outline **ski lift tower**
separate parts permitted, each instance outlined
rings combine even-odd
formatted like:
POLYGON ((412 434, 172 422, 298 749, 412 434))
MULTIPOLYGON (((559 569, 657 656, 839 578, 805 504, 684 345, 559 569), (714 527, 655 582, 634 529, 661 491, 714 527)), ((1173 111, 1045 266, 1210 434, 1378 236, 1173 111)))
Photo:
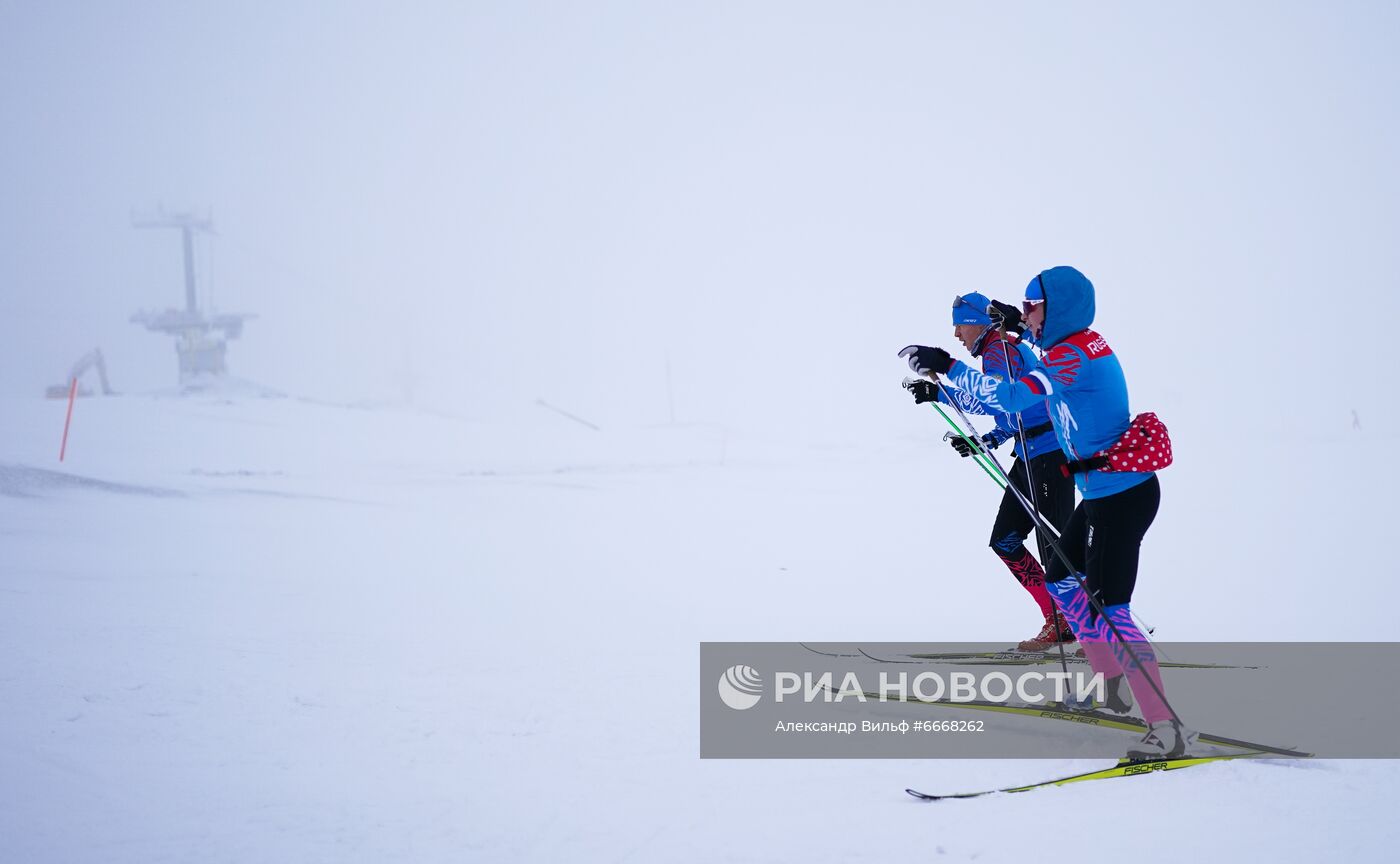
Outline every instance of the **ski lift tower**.
POLYGON ((227 371, 225 359, 227 341, 240 337, 244 320, 255 316, 244 314, 217 314, 212 309, 207 316, 200 308, 196 288, 194 262, 194 234, 200 233, 214 234, 212 220, 189 213, 168 213, 162 210, 151 216, 132 218, 133 227, 145 229, 177 229, 181 232, 183 247, 185 302, 184 309, 170 308, 163 311, 143 310, 133 314, 130 321, 143 325, 149 330, 174 335, 179 363, 179 379, 182 387, 198 386, 203 380, 225 377, 227 371))

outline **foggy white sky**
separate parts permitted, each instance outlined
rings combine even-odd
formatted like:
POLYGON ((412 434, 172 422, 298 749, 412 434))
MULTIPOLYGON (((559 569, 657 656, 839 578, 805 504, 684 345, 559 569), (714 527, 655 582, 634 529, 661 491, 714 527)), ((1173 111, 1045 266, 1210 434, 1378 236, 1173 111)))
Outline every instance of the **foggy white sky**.
POLYGON ((947 309, 953 293, 975 289, 1014 301, 1034 272, 1060 263, 1080 266, 1099 287, 1099 328, 1123 357, 1136 410, 1188 411, 1270 425, 1314 410, 1320 427, 1400 415, 1387 399, 1392 351, 1377 335, 1398 313, 1399 7, 1389 3, 574 3, 384 3, 0 2, 0 340, 0 392, 37 395, 89 347, 104 347, 116 387, 133 393, 174 384, 172 343, 126 322, 134 310, 182 302, 177 235, 131 229, 130 213, 163 205, 212 212, 221 236, 201 248, 201 275, 220 309, 259 314, 229 351, 233 374, 291 392, 333 399, 397 399, 411 371, 419 403, 484 417, 525 409, 540 396, 602 424, 665 422, 668 354, 678 419, 833 432, 908 420, 895 351, 910 341, 953 347, 947 309))

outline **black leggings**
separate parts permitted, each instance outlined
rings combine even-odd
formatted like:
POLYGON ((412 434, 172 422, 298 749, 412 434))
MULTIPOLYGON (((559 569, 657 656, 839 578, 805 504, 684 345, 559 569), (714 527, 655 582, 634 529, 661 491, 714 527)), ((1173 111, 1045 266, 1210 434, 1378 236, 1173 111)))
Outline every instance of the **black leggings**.
MULTIPOLYGON (((1160 486, 1155 473, 1147 480, 1126 490, 1103 498, 1082 500, 1074 511, 1061 537, 1060 547, 1074 569, 1085 574, 1087 588, 1106 607, 1129 603, 1135 586, 1142 539, 1155 518, 1160 502, 1160 486)), ((1046 583, 1054 583, 1070 577, 1070 571, 1058 555, 1052 554, 1046 568, 1046 583)))
MULTIPOLYGON (((1025 460, 1017 459, 1007 473, 1012 485, 1037 507, 1042 516, 1058 531, 1063 531, 1074 507, 1074 482, 1059 469, 1067 461, 1062 450, 1055 449, 1030 460, 1031 472, 1036 482, 1034 496, 1030 495, 1025 460)), ((1018 557, 1023 543, 1033 526, 1033 521, 1009 487, 1004 493, 994 524, 989 545, 1003 558, 1018 557)), ((1042 542, 1054 537, 1041 537, 1042 542)))

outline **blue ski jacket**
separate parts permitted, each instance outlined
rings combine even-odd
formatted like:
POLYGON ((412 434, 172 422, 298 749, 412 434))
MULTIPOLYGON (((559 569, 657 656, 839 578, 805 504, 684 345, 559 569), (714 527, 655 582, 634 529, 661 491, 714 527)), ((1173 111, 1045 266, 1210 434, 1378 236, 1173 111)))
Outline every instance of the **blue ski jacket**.
MULTIPOLYGON (((1019 438, 1016 414, 990 405, 967 390, 961 389, 950 379, 953 386, 938 389, 938 400, 945 404, 955 403, 968 414, 990 415, 994 418, 995 428, 986 435, 998 446, 1009 439, 1015 441, 1014 454, 1019 458, 1034 458, 1057 449, 1059 445, 1053 429, 1045 428, 1042 432, 1031 435, 1027 443, 1030 453, 1024 453, 1019 438)), ((1002 380, 1015 380, 1037 366, 1038 362, 1030 348, 1012 339, 1002 339, 989 331, 986 345, 979 350, 984 374, 1002 380)), ((1029 433, 1039 427, 1047 427, 1050 421, 1045 405, 1041 401, 1021 411, 1021 427, 1029 433)))
MULTIPOLYGON (((1041 404, 1047 407, 1060 446, 1071 460, 1084 459, 1112 445, 1127 431, 1131 419, 1126 381, 1119 360, 1104 338, 1089 328, 1096 312, 1093 284, 1075 268, 1063 266, 1044 271, 1037 279, 1043 286, 1046 306, 1044 324, 1039 342, 1046 352, 1039 363, 1017 378, 1000 379, 955 361, 947 376, 957 389, 971 395, 994 410, 1015 413, 1041 404)), ((1074 475, 1083 499, 1102 498, 1129 489, 1151 478, 1151 472, 1105 472, 1095 470, 1074 475)))

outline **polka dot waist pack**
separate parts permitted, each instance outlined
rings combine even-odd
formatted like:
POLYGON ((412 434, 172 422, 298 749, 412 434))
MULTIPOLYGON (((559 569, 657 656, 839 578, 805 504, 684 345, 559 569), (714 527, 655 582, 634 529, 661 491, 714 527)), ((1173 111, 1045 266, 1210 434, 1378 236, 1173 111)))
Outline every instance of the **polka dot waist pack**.
POLYGON ((1129 472, 1152 472, 1168 467, 1173 461, 1171 440, 1165 424, 1152 412, 1145 412, 1134 417, 1125 433, 1111 446, 1086 459, 1067 462, 1061 469, 1066 476, 1092 470, 1098 470, 1106 473, 1129 472))

